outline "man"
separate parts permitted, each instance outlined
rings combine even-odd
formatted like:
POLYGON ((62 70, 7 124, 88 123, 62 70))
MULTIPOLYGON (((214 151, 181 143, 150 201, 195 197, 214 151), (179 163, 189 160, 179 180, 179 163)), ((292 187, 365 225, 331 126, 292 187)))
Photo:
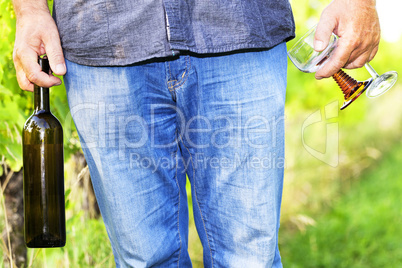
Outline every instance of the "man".
MULTIPOLYGON (((111 243, 117 267, 191 267, 188 251, 188 213, 185 184, 187 174, 191 183, 195 222, 203 247, 205 267, 282 267, 278 246, 278 233, 283 176, 284 138, 283 118, 286 82, 286 41, 294 37, 294 24, 288 0, 252 1, 197 1, 193 2, 161 0, 136 2, 128 1, 55 1, 55 23, 48 11, 46 1, 14 0, 17 24, 14 58, 19 86, 25 90, 33 90, 33 84, 48 87, 60 84, 60 79, 40 72, 36 56, 47 53, 53 72, 64 76, 70 108, 90 170, 96 195, 111 243)), ((318 26, 314 45, 317 51, 325 49, 332 31, 340 37, 338 47, 330 61, 316 75, 317 79, 330 76, 340 69, 361 67, 376 55, 380 36, 379 24, 374 0, 333 0, 323 12, 318 26)))

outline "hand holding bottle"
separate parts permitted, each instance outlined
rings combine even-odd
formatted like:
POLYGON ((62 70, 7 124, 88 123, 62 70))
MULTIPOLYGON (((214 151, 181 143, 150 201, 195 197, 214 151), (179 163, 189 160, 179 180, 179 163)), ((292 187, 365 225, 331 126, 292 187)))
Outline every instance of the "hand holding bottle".
POLYGON ((37 60, 39 55, 47 54, 52 71, 58 75, 64 75, 66 70, 63 53, 61 47, 59 34, 55 23, 49 12, 46 0, 14 0, 13 2, 17 20, 16 29, 16 36, 14 48, 13 57, 18 82, 21 89, 30 91, 34 91, 34 84, 44 87, 49 87, 61 84, 61 80, 53 75, 42 72, 37 60))

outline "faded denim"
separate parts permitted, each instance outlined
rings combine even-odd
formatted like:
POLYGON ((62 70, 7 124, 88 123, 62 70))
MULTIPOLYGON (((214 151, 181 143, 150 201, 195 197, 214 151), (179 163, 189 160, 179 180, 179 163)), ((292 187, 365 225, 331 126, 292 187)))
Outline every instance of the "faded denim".
POLYGON ((118 267, 192 267, 188 252, 188 212, 186 188, 186 173, 191 183, 192 199, 196 227, 202 243, 205 267, 282 267, 278 246, 278 236, 284 165, 284 111, 287 61, 286 47, 283 43, 269 50, 229 54, 206 57, 193 54, 183 54, 172 59, 122 67, 89 67, 67 61, 67 73, 64 78, 72 117, 76 125, 90 172, 96 195, 118 267))

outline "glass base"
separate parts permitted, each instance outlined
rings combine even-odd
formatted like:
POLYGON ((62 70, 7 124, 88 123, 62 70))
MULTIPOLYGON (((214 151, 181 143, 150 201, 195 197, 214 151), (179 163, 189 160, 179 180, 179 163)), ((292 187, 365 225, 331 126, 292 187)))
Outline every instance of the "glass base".
POLYGON ((375 98, 380 96, 385 93, 396 83, 398 75, 396 71, 392 71, 385 73, 378 77, 374 79, 374 80, 366 91, 366 96, 369 98, 375 98))
POLYGON ((363 81, 363 85, 358 89, 354 92, 354 94, 347 99, 345 101, 340 109, 341 110, 345 109, 347 107, 360 96, 369 88, 373 81, 373 79, 371 78, 364 82, 363 81))

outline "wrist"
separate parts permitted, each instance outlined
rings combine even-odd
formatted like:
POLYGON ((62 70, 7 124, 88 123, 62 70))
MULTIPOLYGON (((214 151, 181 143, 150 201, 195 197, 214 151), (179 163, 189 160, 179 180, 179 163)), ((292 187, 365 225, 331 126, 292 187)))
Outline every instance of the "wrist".
POLYGON ((14 1, 14 9, 16 17, 17 20, 22 18, 26 16, 39 16, 45 13, 50 15, 50 13, 49 9, 47 5, 47 2, 39 1, 35 3, 15 3, 20 1, 14 1))

